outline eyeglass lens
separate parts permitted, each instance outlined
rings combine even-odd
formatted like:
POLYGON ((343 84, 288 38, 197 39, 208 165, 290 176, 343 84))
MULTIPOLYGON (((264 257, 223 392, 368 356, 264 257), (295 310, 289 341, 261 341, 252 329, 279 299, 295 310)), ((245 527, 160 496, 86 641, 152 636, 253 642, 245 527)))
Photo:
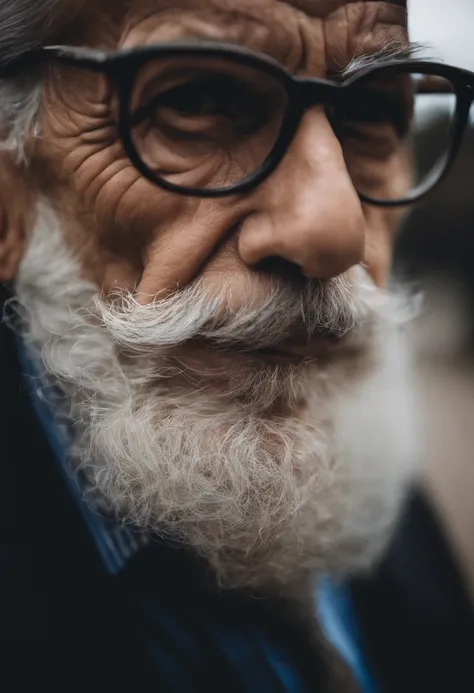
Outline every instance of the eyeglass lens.
POLYGON ((386 201, 410 198, 416 193, 435 184, 447 165, 455 133, 457 100, 454 86, 446 79, 428 74, 412 73, 404 69, 384 69, 373 78, 354 88, 354 98, 347 98, 340 138, 348 170, 358 192, 375 201, 386 201))
MULTIPOLYGON (((132 144, 137 154, 154 179, 195 190, 222 190, 239 184, 258 170, 275 148, 289 107, 289 97, 283 81, 263 70, 222 57, 178 55, 150 60, 138 70, 130 99, 129 114, 132 144)), ((455 125, 456 101, 455 88, 447 79, 387 67, 347 89, 341 110, 334 115, 329 107, 327 113, 340 142, 348 171, 358 192, 374 200, 386 201, 406 198, 438 178, 449 156, 455 125), (426 133, 434 128, 438 136, 427 139, 426 133)))
POLYGON ((137 75, 131 99, 132 142, 140 158, 155 177, 163 179, 169 183, 195 189, 221 189, 237 184, 254 172, 267 158, 277 141, 288 105, 288 95, 280 81, 262 71, 223 59, 176 57, 148 62, 137 75))

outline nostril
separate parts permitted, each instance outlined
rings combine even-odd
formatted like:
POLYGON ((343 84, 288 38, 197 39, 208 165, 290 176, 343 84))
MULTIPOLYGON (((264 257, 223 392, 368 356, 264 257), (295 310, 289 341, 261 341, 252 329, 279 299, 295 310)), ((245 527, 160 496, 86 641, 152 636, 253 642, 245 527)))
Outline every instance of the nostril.
POLYGON ((272 276, 293 282, 304 282, 305 278, 303 274, 300 266, 284 258, 276 256, 269 256, 260 261, 259 263, 254 266, 254 270, 261 272, 267 275, 272 276))

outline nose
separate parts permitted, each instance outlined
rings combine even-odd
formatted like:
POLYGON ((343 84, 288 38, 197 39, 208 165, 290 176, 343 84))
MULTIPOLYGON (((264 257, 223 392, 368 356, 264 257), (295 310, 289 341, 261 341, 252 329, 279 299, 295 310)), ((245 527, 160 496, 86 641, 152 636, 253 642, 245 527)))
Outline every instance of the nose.
POLYGON ((285 157, 276 170, 254 193, 252 212, 244 219, 238 242, 239 254, 244 263, 251 266, 259 265, 270 259, 278 258, 297 266, 306 277, 325 279, 339 275, 363 260, 365 240, 365 223, 361 204, 348 173, 340 145, 322 109, 316 106, 305 113, 298 131, 285 157))

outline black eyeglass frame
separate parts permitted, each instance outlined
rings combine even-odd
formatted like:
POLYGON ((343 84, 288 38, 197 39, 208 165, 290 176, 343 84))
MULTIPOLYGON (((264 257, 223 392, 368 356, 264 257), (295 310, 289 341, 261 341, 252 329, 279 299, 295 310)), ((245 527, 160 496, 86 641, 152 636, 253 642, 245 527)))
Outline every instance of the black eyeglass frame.
POLYGON ((422 199, 444 179, 459 152, 474 96, 474 73, 442 63, 409 59, 386 60, 362 68, 340 82, 324 79, 295 76, 273 58, 241 46, 213 41, 185 41, 142 46, 116 52, 104 52, 99 50, 61 45, 41 47, 28 52, 0 69, 0 77, 11 77, 22 71, 50 61, 57 61, 105 75, 110 79, 118 95, 118 132, 125 151, 131 162, 146 179, 168 191, 192 197, 211 198, 247 193, 262 183, 278 166, 284 157, 297 131, 304 113, 309 107, 323 103, 327 105, 336 104, 345 90, 365 82, 384 71, 410 72, 444 78, 452 84, 456 101, 451 147, 447 155, 434 170, 428 179, 404 198, 391 200, 374 199, 358 191, 361 201, 383 207, 395 207, 414 203, 422 199), (270 153, 258 168, 241 181, 225 188, 215 189, 199 189, 176 185, 156 176, 144 163, 135 148, 131 134, 133 126, 130 108, 131 97, 137 71, 151 60, 170 56, 224 58, 269 74, 283 85, 288 96, 288 103, 279 135, 270 153))

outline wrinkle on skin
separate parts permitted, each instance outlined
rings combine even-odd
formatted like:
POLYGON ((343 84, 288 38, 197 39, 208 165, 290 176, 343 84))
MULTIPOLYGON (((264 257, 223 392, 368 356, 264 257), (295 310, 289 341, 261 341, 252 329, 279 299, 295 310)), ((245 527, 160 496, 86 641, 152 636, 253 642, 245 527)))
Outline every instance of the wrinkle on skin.
POLYGON ((343 71, 351 61, 365 54, 369 55, 374 54, 381 48, 389 45, 403 47, 408 44, 406 35, 401 29, 399 8, 387 7, 385 3, 377 2, 348 4, 338 8, 326 18, 325 26, 326 65, 329 72, 338 73, 343 71), (342 61, 338 58, 339 54, 345 56, 342 61))
MULTIPOLYGON (((141 287, 144 293, 151 296, 168 292, 200 276, 211 284, 227 280, 236 295, 240 295, 239 285, 258 285, 256 272, 239 257, 234 229, 241 228, 245 220, 257 212, 263 198, 260 192, 240 198, 233 196, 217 200, 187 199, 164 191, 143 179, 130 164, 116 137, 113 98, 104 78, 71 68, 56 68, 54 82, 50 82, 45 93, 44 135, 36 150, 37 167, 47 172, 45 187, 69 213, 63 215, 68 241, 81 256, 85 275, 91 277, 106 291, 128 278, 122 288, 141 287), (68 219, 70 209, 76 211, 76 219, 68 219)), ((296 73, 320 77, 340 70, 363 52, 375 53, 389 42, 406 43, 403 9, 383 2, 360 2, 347 4, 342 0, 303 1, 249 0, 180 0, 151 2, 136 0, 127 15, 120 16, 117 3, 111 15, 115 23, 99 36, 104 19, 96 25, 95 45, 111 49, 124 48, 193 36, 235 42, 272 56, 296 73)), ((379 250, 362 260, 374 265, 372 275, 378 279, 386 274, 393 228, 393 213, 373 208, 365 214, 365 246, 379 250)), ((104 13, 110 4, 102 3, 97 7, 104 13)), ((328 150, 337 145, 328 141, 328 150)), ((308 196, 319 194, 316 188, 308 196)), ((75 42, 84 44, 79 35, 75 42)))

